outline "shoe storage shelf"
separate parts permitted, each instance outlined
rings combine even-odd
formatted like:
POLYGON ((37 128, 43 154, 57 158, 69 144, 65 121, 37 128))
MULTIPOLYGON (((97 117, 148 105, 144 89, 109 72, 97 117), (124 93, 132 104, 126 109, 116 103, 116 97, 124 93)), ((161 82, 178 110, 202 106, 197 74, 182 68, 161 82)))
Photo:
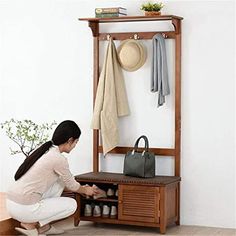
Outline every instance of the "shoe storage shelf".
MULTIPOLYGON (((83 184, 96 185, 102 189, 118 188, 118 198, 87 199, 76 193, 76 199, 79 207, 75 213, 75 226, 82 220, 106 223, 123 224, 159 227, 161 233, 165 233, 167 226, 173 223, 179 225, 180 221, 180 206, 179 202, 180 196, 180 168, 181 164, 180 160, 181 138, 181 22, 183 18, 175 15, 161 15, 159 16, 130 16, 110 18, 82 18, 78 20, 87 22, 92 32, 93 38, 93 105, 95 101, 99 78, 99 54, 100 42, 107 40, 111 37, 115 40, 123 40, 133 38, 137 40, 150 40, 158 33, 162 34, 165 40, 174 40, 174 48, 173 57, 175 62, 174 83, 174 129, 173 148, 150 147, 149 150, 160 157, 170 156, 174 158, 174 176, 157 176, 154 178, 147 179, 128 177, 121 174, 99 172, 99 157, 103 150, 99 140, 99 130, 93 130, 93 172, 76 176, 77 181, 83 184), (126 23, 139 22, 146 22, 147 25, 149 21, 153 22, 162 21, 169 21, 173 27, 173 31, 155 31, 149 32, 145 31, 133 32, 100 32, 100 24, 111 24, 122 23, 122 28, 124 28, 126 23), (88 208, 96 206, 101 208, 105 205, 109 207, 117 210, 118 214, 111 217, 85 216, 84 214, 86 204, 88 208)), ((125 154, 134 148, 132 147, 119 146, 110 151, 111 154, 125 154)), ((143 151, 143 147, 138 150, 143 151)), ((108 29, 112 29, 111 25, 108 29)))
POLYGON ((78 209, 75 215, 75 225, 78 225, 81 220, 86 221, 90 221, 103 223, 124 224, 145 226, 156 227, 160 228, 160 233, 165 233, 166 227, 168 225, 177 222, 179 214, 178 207, 179 187, 180 177, 170 176, 156 176, 155 178, 143 179, 125 176, 122 174, 103 172, 96 173, 93 172, 76 176, 76 180, 83 185, 88 183, 91 187, 94 183, 100 188, 106 191, 110 188, 114 189, 114 193, 118 188, 118 195, 110 198, 92 199, 88 199, 78 194, 76 198, 77 199, 78 209), (85 204, 91 204, 91 202, 98 206, 100 202, 101 210, 101 217, 85 216, 85 204), (103 203, 109 206, 116 206, 118 214, 115 218, 109 215, 108 217, 103 217, 102 207, 103 203))

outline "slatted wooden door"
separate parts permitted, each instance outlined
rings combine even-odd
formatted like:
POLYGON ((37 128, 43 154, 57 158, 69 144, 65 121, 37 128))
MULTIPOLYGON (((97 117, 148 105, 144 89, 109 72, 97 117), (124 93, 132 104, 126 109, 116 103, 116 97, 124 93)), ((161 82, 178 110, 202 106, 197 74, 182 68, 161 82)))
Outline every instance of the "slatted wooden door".
POLYGON ((154 187, 127 185, 119 185, 119 197, 118 216, 119 220, 123 220, 138 221, 144 222, 159 223, 160 213, 159 204, 160 198, 159 189, 158 187, 154 187))

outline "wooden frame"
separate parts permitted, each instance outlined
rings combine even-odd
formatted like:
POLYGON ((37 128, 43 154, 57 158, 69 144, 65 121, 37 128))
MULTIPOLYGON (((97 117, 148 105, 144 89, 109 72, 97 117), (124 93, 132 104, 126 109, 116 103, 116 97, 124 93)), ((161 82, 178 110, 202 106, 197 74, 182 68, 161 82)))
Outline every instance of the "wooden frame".
MULTIPOLYGON (((173 156, 175 161, 175 176, 180 176, 180 169, 181 161, 180 163, 181 139, 181 21, 183 18, 178 16, 172 15, 161 15, 159 16, 150 17, 142 16, 130 16, 111 18, 81 18, 78 20, 88 21, 90 27, 93 35, 94 60, 93 81, 93 105, 95 102, 95 100, 99 77, 99 41, 107 40, 108 35, 113 37, 113 40, 122 40, 134 37, 135 34, 140 39, 151 39, 157 33, 161 33, 167 39, 175 39, 175 135, 174 148, 150 148, 151 151, 155 153, 155 155, 168 156, 173 156), (99 26, 100 23, 133 22, 137 22, 140 21, 171 21, 174 27, 174 31, 138 32, 104 33, 100 33, 99 26)), ((98 130, 93 130, 93 172, 99 172, 99 153, 103 153, 102 146, 99 146, 99 134, 98 130)), ((124 154, 133 147, 116 147, 109 153, 120 154, 124 154)))

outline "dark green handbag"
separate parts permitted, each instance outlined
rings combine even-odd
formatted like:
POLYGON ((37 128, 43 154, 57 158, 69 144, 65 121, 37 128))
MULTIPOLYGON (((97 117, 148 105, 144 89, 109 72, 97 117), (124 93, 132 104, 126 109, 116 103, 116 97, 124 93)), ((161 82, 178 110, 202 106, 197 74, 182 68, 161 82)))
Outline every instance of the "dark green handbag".
POLYGON ((125 175, 137 177, 148 178, 155 177, 155 156, 153 153, 149 152, 149 144, 148 139, 146 136, 142 135, 137 139, 133 150, 128 152, 125 157, 124 162, 124 168, 123 172, 125 175), (140 152, 137 151, 138 147, 138 142, 139 144, 140 139, 144 139, 145 143, 145 147, 144 151, 140 153, 140 152))

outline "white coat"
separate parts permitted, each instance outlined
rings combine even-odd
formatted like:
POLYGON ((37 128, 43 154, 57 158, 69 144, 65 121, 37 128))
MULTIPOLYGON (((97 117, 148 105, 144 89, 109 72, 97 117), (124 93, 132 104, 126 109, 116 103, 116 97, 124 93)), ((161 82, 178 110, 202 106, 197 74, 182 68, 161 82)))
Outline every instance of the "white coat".
POLYGON ((94 111, 92 122, 92 129, 101 129, 102 142, 103 148, 103 153, 105 154, 117 146, 119 142, 118 121, 118 117, 129 115, 130 112, 127 97, 124 80, 122 72, 120 65, 118 61, 116 48, 112 38, 110 38, 107 50, 105 57, 104 64, 100 75, 99 80, 96 96, 94 111))

